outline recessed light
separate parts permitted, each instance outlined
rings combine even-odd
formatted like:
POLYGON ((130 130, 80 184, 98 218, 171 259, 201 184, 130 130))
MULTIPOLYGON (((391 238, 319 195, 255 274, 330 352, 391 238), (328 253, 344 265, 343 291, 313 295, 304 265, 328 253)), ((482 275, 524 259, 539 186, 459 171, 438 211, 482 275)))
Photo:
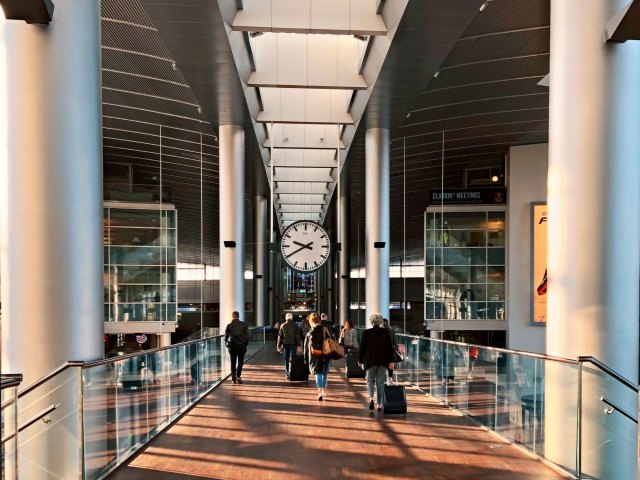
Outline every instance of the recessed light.
POLYGON ((491 181, 495 183, 499 181, 499 177, 496 175, 495 175, 491 177, 491 181))

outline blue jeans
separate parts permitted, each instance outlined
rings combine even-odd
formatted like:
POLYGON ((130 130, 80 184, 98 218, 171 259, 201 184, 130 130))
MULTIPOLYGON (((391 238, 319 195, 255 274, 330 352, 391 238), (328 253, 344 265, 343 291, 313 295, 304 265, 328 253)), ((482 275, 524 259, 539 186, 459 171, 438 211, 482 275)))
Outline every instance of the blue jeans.
POLYGON ((377 392, 377 402, 380 406, 384 404, 384 387, 387 376, 388 367, 378 366, 374 366, 367 369, 366 373, 367 381, 367 386, 369 397, 372 399, 374 395, 374 386, 377 392))
POLYGON ((285 361, 285 373, 289 375, 290 362, 293 358, 293 355, 295 355, 297 346, 295 345, 284 345, 283 348, 284 357, 285 361))
POLYGON ((330 365, 330 361, 326 361, 324 372, 315 374, 315 379, 317 388, 326 388, 328 379, 328 373, 330 365))

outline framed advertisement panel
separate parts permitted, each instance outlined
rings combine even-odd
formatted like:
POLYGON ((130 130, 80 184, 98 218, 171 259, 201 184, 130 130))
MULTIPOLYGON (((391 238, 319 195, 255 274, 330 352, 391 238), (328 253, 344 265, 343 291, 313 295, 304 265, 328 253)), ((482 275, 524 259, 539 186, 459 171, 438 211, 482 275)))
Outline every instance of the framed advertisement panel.
POLYGON ((545 326, 547 317, 547 208, 547 204, 542 202, 533 202, 531 205, 531 279, 530 283, 531 313, 530 323, 533 325, 545 326))

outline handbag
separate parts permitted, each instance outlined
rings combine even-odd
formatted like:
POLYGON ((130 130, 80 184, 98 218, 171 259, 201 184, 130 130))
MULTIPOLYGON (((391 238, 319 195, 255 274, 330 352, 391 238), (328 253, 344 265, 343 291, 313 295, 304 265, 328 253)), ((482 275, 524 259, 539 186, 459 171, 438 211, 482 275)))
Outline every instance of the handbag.
POLYGON ((325 329, 323 332, 324 337, 323 344, 323 352, 326 357, 332 360, 340 359, 344 357, 344 349, 340 344, 330 337, 327 337, 325 329))

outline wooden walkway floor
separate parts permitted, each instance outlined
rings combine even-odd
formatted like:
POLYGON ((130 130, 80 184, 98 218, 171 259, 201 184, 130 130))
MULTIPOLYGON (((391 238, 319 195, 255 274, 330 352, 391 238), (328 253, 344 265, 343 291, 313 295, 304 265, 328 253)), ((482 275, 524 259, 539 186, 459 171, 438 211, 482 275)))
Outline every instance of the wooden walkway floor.
POLYGON ((336 368, 331 369, 326 401, 318 402, 313 379, 307 384, 291 383, 286 380, 280 356, 269 346, 254 357, 243 372, 244 385, 234 385, 229 381, 224 382, 175 424, 150 443, 143 451, 109 477, 114 480, 126 480, 277 479, 466 479, 540 480, 562 478, 559 474, 494 435, 479 428, 455 412, 437 403, 415 389, 407 388, 409 412, 406 418, 368 411, 365 380, 349 380, 336 368))

